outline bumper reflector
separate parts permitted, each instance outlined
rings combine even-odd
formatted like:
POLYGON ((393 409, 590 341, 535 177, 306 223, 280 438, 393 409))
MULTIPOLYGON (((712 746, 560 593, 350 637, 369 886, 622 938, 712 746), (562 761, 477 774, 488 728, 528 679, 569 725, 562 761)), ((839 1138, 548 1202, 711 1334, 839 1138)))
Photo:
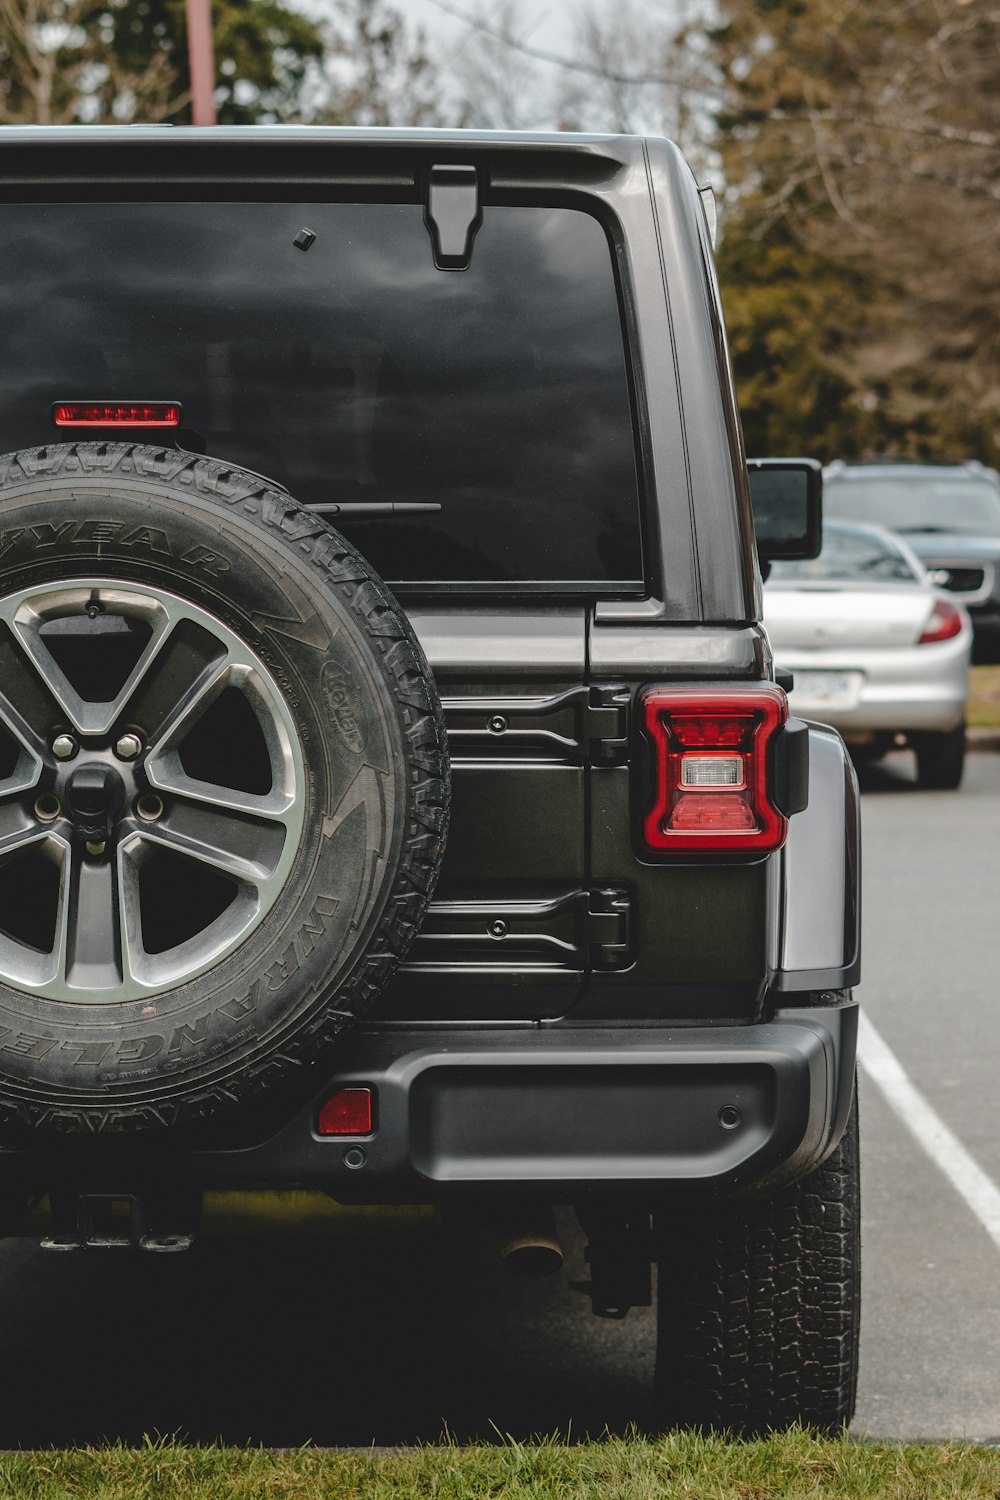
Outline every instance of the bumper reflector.
POLYGON ((349 1087, 340 1089, 329 1097, 321 1107, 318 1120, 318 1133, 322 1136, 354 1136, 372 1134, 372 1090, 365 1087, 349 1087))

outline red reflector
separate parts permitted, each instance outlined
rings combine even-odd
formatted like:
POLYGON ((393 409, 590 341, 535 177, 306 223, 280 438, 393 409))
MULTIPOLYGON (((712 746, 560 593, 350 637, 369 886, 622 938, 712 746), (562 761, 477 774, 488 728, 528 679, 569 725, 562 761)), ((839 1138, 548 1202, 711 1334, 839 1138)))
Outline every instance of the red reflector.
POLYGON ((181 405, 176 402, 89 402, 59 402, 53 406, 53 421, 55 426, 142 427, 179 427, 181 420, 181 405))
POLYGON ((919 639, 918 644, 932 643, 952 638, 960 633, 962 626, 962 616, 958 608, 946 601, 939 600, 935 605, 926 627, 919 639))
POLYGON ((362 1087, 351 1087, 338 1090, 325 1101, 320 1110, 318 1122, 318 1133, 323 1136, 349 1136, 370 1134, 372 1130, 372 1090, 362 1087))
POLYGON ((772 800, 769 766, 772 745, 788 717, 785 692, 769 683, 720 692, 697 688, 651 689, 642 696, 643 722, 654 749, 655 799, 643 822, 644 841, 651 849, 670 852, 714 851, 763 852, 780 847, 787 833, 787 820, 772 800))
POLYGON ((724 792, 683 792, 677 799, 669 818, 669 830, 730 831, 754 831, 758 825, 745 793, 724 792))

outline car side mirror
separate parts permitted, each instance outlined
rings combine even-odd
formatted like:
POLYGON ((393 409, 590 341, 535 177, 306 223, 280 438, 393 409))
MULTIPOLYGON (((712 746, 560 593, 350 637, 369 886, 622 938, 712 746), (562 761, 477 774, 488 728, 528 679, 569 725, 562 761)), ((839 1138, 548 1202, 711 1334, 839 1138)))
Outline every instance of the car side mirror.
POLYGON ((819 554, 822 537, 822 470, 818 461, 806 458, 783 458, 779 459, 751 459, 747 461, 758 554, 762 565, 778 559, 812 559, 819 554))

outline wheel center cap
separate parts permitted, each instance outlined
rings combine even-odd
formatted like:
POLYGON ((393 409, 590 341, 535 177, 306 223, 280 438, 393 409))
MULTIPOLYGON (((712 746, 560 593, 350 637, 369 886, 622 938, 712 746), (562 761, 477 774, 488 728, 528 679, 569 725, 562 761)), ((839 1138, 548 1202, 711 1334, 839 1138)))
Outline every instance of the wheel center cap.
POLYGON ((125 798, 125 784, 120 774, 110 765, 94 763, 78 766, 71 774, 66 782, 65 803, 77 835, 85 844, 106 844, 125 798))

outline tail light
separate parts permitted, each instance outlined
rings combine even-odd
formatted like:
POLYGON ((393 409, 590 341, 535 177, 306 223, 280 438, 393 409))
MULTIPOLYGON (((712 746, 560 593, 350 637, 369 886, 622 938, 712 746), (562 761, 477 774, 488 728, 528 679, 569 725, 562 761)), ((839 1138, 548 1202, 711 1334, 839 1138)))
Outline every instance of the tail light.
POLYGON ((949 639, 959 634, 962 628, 962 614, 958 608, 945 600, 938 600, 923 632, 919 638, 918 644, 932 643, 949 639))
POLYGON ((179 427, 181 420, 181 403, 169 401, 140 401, 130 402, 98 401, 70 402, 58 402, 53 406, 52 419, 56 427, 179 427))
POLYGON ((660 851, 717 851, 764 852, 780 847, 787 833, 787 816, 777 805, 771 780, 771 750, 789 715, 784 691, 767 683, 724 692, 696 689, 649 689, 641 699, 642 719, 654 751, 654 801, 643 822, 644 841, 652 849, 660 851))

